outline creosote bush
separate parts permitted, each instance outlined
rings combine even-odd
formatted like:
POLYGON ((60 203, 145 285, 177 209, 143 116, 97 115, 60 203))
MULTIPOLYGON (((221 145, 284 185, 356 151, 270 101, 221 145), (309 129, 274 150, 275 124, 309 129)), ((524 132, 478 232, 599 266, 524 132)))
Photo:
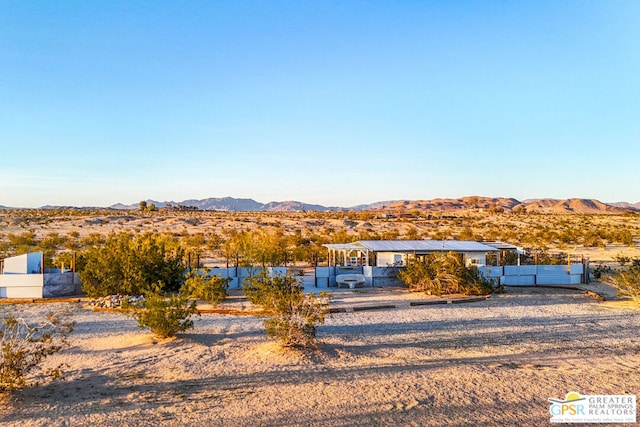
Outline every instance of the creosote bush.
POLYGON ((639 303, 640 303, 640 259, 634 259, 629 267, 622 267, 622 269, 615 273, 608 274, 606 277, 607 282, 616 287, 619 295, 629 297, 639 303))
POLYGON ((137 321, 140 328, 147 328, 157 336, 161 338, 173 337, 179 332, 183 332, 194 327, 191 317, 196 313, 196 301, 189 301, 189 296, 181 293, 177 294, 166 295, 160 290, 164 287, 158 283, 155 292, 147 294, 144 302, 132 305, 125 300, 123 302, 123 308, 128 308, 132 309, 132 315, 137 321))
POLYGON ((63 363, 54 368, 42 369, 41 364, 45 358, 60 351, 69 345, 68 336, 73 330, 75 323, 69 319, 70 314, 66 312, 49 313, 45 320, 37 324, 30 324, 24 319, 11 316, 3 317, 0 326, 0 394, 9 392, 30 385, 32 380, 37 383, 41 379, 47 377, 53 379, 60 378, 62 374, 63 363))
POLYGON ((411 290, 439 296, 443 294, 449 294, 486 295, 499 290, 493 281, 482 276, 476 266, 466 267, 460 255, 454 252, 446 253, 433 253, 423 257, 408 257, 407 266, 401 269, 398 274, 398 278, 411 290))
POLYGON ((83 286, 83 291, 90 297, 101 297, 114 294, 135 295, 145 294, 152 291, 155 284, 162 282, 164 287, 162 291, 177 291, 182 283, 184 276, 183 250, 179 246, 176 238, 169 235, 155 235, 151 233, 135 236, 129 233, 112 234, 109 235, 104 243, 98 243, 87 248, 82 254, 84 266, 79 276, 83 286))
POLYGON ((210 269, 205 268, 200 271, 193 271, 188 273, 180 291, 192 298, 203 300, 212 305, 217 305, 223 301, 227 295, 227 290, 230 279, 226 279, 219 276, 213 276, 209 275, 210 269))
POLYGON ((265 271, 259 275, 246 279, 243 290, 249 301, 260 306, 269 314, 264 323, 266 334, 277 339, 284 347, 299 348, 317 347, 316 337, 317 326, 324 323, 325 317, 328 312, 328 305, 332 297, 330 293, 320 292, 319 296, 312 293, 306 295, 303 288, 294 277, 279 275, 269 276, 265 271))

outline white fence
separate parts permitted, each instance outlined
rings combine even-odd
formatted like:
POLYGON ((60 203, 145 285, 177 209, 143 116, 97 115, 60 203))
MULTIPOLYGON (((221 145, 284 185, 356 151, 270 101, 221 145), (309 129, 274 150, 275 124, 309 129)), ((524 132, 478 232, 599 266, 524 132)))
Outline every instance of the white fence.
POLYGON ((336 276, 343 274, 363 274, 365 277, 365 287, 373 287, 402 285, 397 276, 400 267, 386 267, 364 266, 355 267, 334 266, 330 267, 315 267, 315 281, 316 287, 337 287, 336 276))
POLYGON ((35 299, 60 297, 72 295, 77 295, 81 293, 81 283, 78 277, 77 273, 69 272, 63 273, 27 274, 4 274, 0 275, 0 298, 35 299))
MULTIPOLYGON (((583 264, 572 264, 570 265, 531 265, 498 267, 494 266, 479 267, 480 272, 487 277, 498 279, 501 285, 512 286, 560 285, 575 285, 585 282, 585 268, 583 264)), ((71 295, 80 293, 80 282, 76 273, 68 273, 61 274, 0 274, 0 298, 38 298, 71 295)), ((337 286, 335 275, 356 273, 365 275, 366 287, 396 286, 401 284, 397 276, 400 267, 344 267, 337 266, 333 267, 316 267, 312 274, 299 277, 305 287, 329 288, 337 286)), ((236 268, 213 268, 209 274, 231 279, 229 288, 240 288, 245 278, 259 274, 263 268, 253 268, 240 267, 236 268)), ((269 274, 286 275, 287 267, 266 267, 269 274)))
MULTIPOLYGON (((514 286, 557 285, 573 285, 585 282, 585 267, 582 263, 569 265, 536 265, 506 266, 502 267, 496 266, 479 267, 479 271, 487 277, 498 279, 501 285, 514 286)), ((401 267, 375 267, 371 266, 357 267, 316 267, 315 272, 315 283, 317 287, 337 287, 335 276, 339 274, 359 273, 364 275, 366 281, 365 286, 371 287, 392 286, 402 285, 401 281, 396 277, 401 267)))
POLYGON ((479 270, 486 277, 498 279, 502 285, 511 286, 559 285, 575 285, 585 282, 585 269, 583 264, 572 264, 570 265, 532 265, 510 266, 498 267, 500 266, 492 266, 480 267, 479 270))
MULTIPOLYGON (((261 267, 231 267, 229 268, 212 268, 209 274, 212 276, 217 276, 230 279, 229 286, 231 288, 240 288, 242 285, 245 278, 257 275, 261 273, 262 269, 261 267)), ((280 275, 286 275, 287 271, 287 267, 267 267, 266 270, 271 275, 279 274, 280 275)))
MULTIPOLYGON (((29 274, 0 274, 0 298, 50 298, 81 294, 81 284, 77 273, 65 272, 63 273, 29 274)), ((245 278, 259 274, 263 268, 252 268, 241 267, 237 268, 213 268, 209 274, 231 279, 229 288, 240 288, 245 278)), ((287 267, 266 267, 267 272, 272 275, 277 274, 286 275, 287 267)), ((313 282, 313 277, 301 277, 301 280, 313 282)))
POLYGON ((42 274, 2 274, 0 277, 0 298, 43 298, 44 275, 42 274))

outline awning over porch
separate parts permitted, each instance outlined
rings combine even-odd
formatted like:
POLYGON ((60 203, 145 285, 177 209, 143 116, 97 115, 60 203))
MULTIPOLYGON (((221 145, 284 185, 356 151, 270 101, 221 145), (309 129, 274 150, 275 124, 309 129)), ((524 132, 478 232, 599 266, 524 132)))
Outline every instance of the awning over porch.
POLYGON ((369 251, 367 248, 357 243, 335 244, 323 244, 322 246, 327 247, 329 251, 329 265, 334 265, 355 266, 360 265, 369 266, 369 251))

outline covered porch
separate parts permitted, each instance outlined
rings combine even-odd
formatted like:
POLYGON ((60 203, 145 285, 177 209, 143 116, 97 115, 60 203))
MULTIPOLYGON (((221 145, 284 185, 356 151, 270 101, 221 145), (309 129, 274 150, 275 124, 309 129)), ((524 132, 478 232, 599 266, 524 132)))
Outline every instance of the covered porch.
POLYGON ((335 244, 324 244, 322 245, 328 249, 328 266, 344 266, 346 267, 369 266, 369 249, 356 242, 355 243, 335 244))

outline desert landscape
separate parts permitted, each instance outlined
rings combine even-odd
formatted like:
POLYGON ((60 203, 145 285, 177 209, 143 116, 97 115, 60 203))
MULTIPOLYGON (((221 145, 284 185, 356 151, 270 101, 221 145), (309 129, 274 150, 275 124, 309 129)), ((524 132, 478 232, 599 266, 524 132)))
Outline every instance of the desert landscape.
MULTIPOLYGON (((257 231, 286 239, 294 264, 311 265, 315 256, 320 264, 327 258, 322 243, 345 243, 363 239, 448 239, 486 241, 500 241, 521 247, 532 253, 565 254, 577 259, 588 257, 593 265, 603 264, 616 265, 616 257, 640 258, 640 217, 635 206, 618 207, 591 200, 578 199, 560 200, 542 199, 523 203, 507 198, 491 198, 475 196, 457 199, 438 199, 427 201, 406 201, 372 204, 366 210, 298 211, 302 204, 279 204, 273 208, 286 210, 246 211, 226 211, 161 208, 154 210, 100 208, 0 209, 0 258, 35 250, 43 250, 52 263, 56 255, 78 251, 93 244, 111 233, 167 233, 179 239, 184 247, 200 257, 204 266, 221 266, 227 263, 223 245, 237 233, 257 231)), ((225 199, 225 204, 203 206, 229 208, 235 206, 225 199)))
MULTIPOLYGON (((419 305, 443 300, 394 287, 335 291, 331 308, 341 308, 318 327, 318 350, 301 351, 284 350, 264 335, 261 318, 254 316, 205 313, 195 318, 195 328, 172 339, 159 340, 122 312, 94 311, 85 298, 47 304, 1 304, 2 313, 36 321, 52 310, 69 310, 77 323, 69 347, 45 360, 47 366, 66 364, 64 379, 16 391, 1 407, 1 425, 197 425, 456 425, 544 425, 550 419, 548 398, 562 397, 571 390, 584 394, 637 394, 640 381, 635 373, 640 366, 639 309, 631 302, 612 298, 616 291, 598 283, 591 285, 606 290, 607 301, 598 300, 581 289, 507 288, 506 292, 463 304, 463 296, 449 304, 419 305)), ((621 257, 637 258, 639 221, 635 213, 583 214, 489 212, 466 205, 464 209, 443 213, 384 211, 342 212, 223 212, 159 210, 155 212, 63 209, 45 210, 0 210, 4 251, 16 250, 13 245, 28 232, 35 248, 57 241, 54 252, 80 251, 98 235, 113 233, 170 233, 187 245, 196 242, 207 265, 224 264, 221 248, 230 231, 262 230, 321 241, 355 240, 364 236, 383 238, 491 238, 524 245, 536 241, 530 249, 589 257, 596 264, 615 266, 621 257), (622 229, 631 234, 632 242, 614 241, 622 229), (595 236, 602 240, 593 244, 585 239, 595 236)), ((250 312, 255 308, 237 291, 220 305, 221 312, 250 312)))
POLYGON ((0 14, 0 426, 543 426, 552 421, 552 412, 595 396, 640 394, 640 243, 638 54, 640 2, 603 0, 558 2, 336 1, 26 1, 2 1, 0 14))
MULTIPOLYGON (((211 425, 220 426, 253 425, 263 426, 306 425, 336 426, 365 425, 464 426, 471 425, 546 425, 550 419, 548 398, 561 398, 570 391, 586 394, 637 394, 640 384, 637 371, 640 366, 640 310, 621 301, 602 302, 575 290, 523 288, 509 288, 506 293, 470 303, 411 306, 410 302, 426 299, 401 289, 336 292, 334 305, 347 308, 346 312, 333 314, 318 331, 319 349, 307 352, 283 351, 263 334, 259 317, 206 314, 196 318, 194 329, 171 340, 158 340, 122 313, 96 312, 83 303, 2 305, 3 312, 33 318, 51 310, 71 310, 76 324, 70 348, 47 359, 47 365, 68 364, 64 379, 18 391, 1 408, 1 423, 8 426, 137 425, 211 425), (397 308, 382 310, 352 309, 391 303, 397 308)), ((246 302, 232 298, 222 305, 246 310, 246 302)))

